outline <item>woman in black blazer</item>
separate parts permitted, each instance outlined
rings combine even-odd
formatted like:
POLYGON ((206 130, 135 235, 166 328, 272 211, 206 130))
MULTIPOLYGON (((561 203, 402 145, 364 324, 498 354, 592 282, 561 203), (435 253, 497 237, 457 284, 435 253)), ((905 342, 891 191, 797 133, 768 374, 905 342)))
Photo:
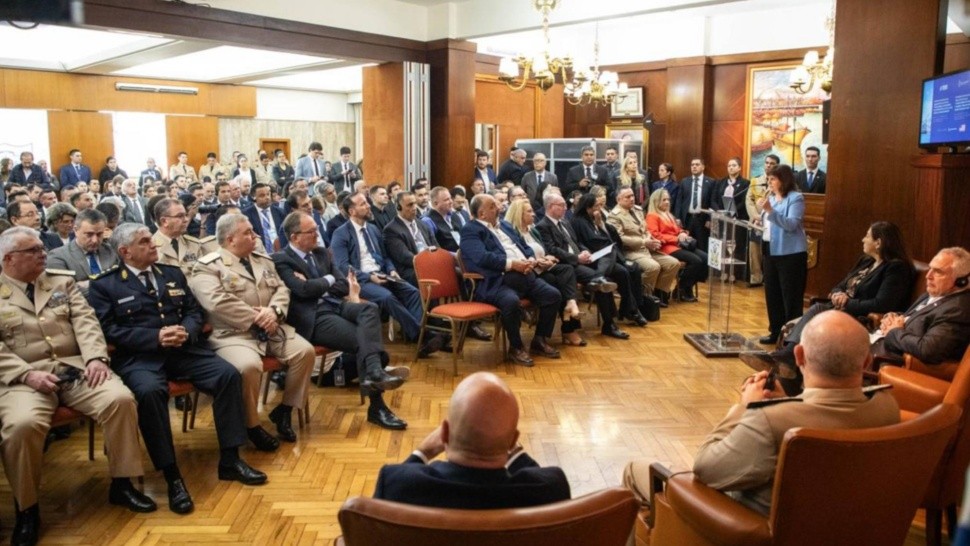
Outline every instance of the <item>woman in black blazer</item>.
MULTIPOLYGON (((714 188, 712 196, 712 209, 722 211, 746 222, 749 218, 745 202, 750 185, 750 181, 741 176, 740 158, 734 157, 727 162, 727 170, 728 176, 716 182, 714 188)), ((746 229, 739 228, 734 231, 736 244, 734 258, 747 264, 748 237, 746 229)), ((732 269, 729 281, 735 281, 735 273, 732 269)), ((727 271, 721 274, 726 275, 727 271)))
POLYGON ((915 270, 905 248, 899 228, 891 222, 878 221, 872 224, 862 240, 864 253, 846 277, 832 289, 827 299, 813 304, 805 313, 785 340, 785 347, 782 351, 792 353, 804 327, 816 314, 833 309, 841 310, 853 316, 863 317, 871 313, 904 312, 908 307, 915 277, 915 270))
POLYGON ((606 222, 602 209, 605 203, 605 195, 601 198, 592 192, 581 196, 574 208, 574 213, 570 222, 579 242, 593 254, 613 243, 613 250, 596 261, 595 268, 600 275, 616 283, 621 299, 619 313, 619 319, 628 319, 642 327, 647 325, 647 321, 640 311, 643 295, 643 285, 640 281, 641 271, 634 262, 625 263, 620 254, 621 242, 618 232, 606 222))

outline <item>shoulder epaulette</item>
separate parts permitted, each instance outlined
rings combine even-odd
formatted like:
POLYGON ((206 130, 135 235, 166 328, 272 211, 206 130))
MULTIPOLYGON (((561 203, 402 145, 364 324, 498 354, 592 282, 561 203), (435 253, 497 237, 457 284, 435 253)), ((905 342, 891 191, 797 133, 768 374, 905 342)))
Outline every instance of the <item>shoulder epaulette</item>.
POLYGON ((119 270, 120 266, 116 264, 111 267, 103 271, 99 274, 90 276, 91 279, 94 280, 104 277, 115 272, 119 270))
POLYGON ((208 254, 197 260, 199 263, 208 265, 214 262, 220 258, 220 252, 212 252, 208 254))
POLYGON ((49 268, 44 271, 49 275, 61 275, 75 277, 75 272, 71 270, 61 269, 57 269, 49 268))
POLYGON ((185 240, 192 242, 199 243, 200 241, 199 239, 193 236, 188 234, 184 234, 183 236, 185 240))
POLYGON ((864 395, 871 398, 877 393, 881 391, 887 390, 892 388, 894 386, 891 384, 882 384, 878 385, 874 385, 866 387, 862 389, 864 395))
POLYGON ((153 265, 160 271, 166 269, 173 269, 181 271, 181 268, 178 266, 157 262, 153 265))
POLYGON ((254 250, 251 254, 255 256, 258 256, 264 258, 268 260, 271 260, 270 256, 264 252, 259 250, 254 250))
POLYGON ((216 240, 216 236, 214 235, 210 235, 205 237, 195 239, 199 242, 203 244, 207 244, 208 243, 216 240))
POLYGON ((785 397, 781 398, 768 399, 752 402, 747 405, 747 409, 757 409, 789 402, 803 402, 802 398, 792 397, 785 397))

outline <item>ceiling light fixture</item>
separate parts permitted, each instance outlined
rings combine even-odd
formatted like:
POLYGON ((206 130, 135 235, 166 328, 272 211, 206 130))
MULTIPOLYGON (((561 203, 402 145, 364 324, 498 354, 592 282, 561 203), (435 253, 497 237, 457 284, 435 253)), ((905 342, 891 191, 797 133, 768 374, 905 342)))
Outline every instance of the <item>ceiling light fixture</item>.
POLYGON ((571 105, 578 106, 593 105, 599 107, 622 101, 624 97, 621 94, 617 100, 618 94, 628 91, 627 83, 620 83, 616 72, 608 71, 600 72, 598 64, 599 45, 597 21, 595 29, 593 66, 587 70, 577 70, 572 81, 565 84, 564 96, 571 105))
POLYGON ((570 56, 557 57, 550 54, 549 49, 550 44, 549 35, 549 15, 558 5, 559 0, 532 0, 533 7, 543 15, 542 28, 545 46, 543 51, 532 56, 520 55, 513 58, 505 57, 501 59, 499 69, 499 79, 507 84, 513 91, 520 91, 525 88, 531 77, 539 88, 546 91, 556 83, 558 77, 559 83, 567 83, 570 79, 567 72, 571 70, 573 61, 570 56))
POLYGON ((167 93, 189 95, 197 95, 199 90, 195 87, 189 87, 143 84, 116 82, 115 89, 119 91, 151 92, 158 93, 167 93))

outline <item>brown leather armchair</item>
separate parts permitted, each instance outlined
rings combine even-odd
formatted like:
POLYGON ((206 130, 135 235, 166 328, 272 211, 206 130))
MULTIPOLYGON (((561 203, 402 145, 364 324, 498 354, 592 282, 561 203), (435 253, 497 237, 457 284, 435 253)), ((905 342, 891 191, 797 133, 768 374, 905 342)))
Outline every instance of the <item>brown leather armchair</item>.
POLYGON ((935 464, 954 432, 961 413, 960 408, 943 404, 912 420, 887 427, 863 429, 817 430, 798 428, 788 431, 784 438, 775 475, 771 513, 766 517, 694 479, 690 472, 671 476, 664 491, 651 491, 654 523, 650 541, 651 546, 680 545, 723 545, 740 546, 779 545, 820 546, 877 544, 882 546, 901 545, 904 540, 920 499, 911 492, 924 490, 932 475, 935 464))
POLYGON ((942 543, 942 515, 945 510, 949 537, 953 537, 957 519, 957 505, 961 499, 966 476, 966 470, 970 461, 970 429, 967 425, 967 414, 970 410, 970 349, 967 349, 950 382, 945 381, 936 376, 927 375, 918 367, 907 368, 883 367, 880 371, 880 382, 893 385, 892 393, 901 408, 901 417, 905 420, 912 419, 940 403, 951 404, 964 409, 964 414, 959 423, 957 432, 953 441, 944 452, 920 506, 926 509, 926 533, 928 546, 936 546, 942 543))
POLYGON ((638 505, 630 491, 623 488, 611 488, 570 500, 532 508, 485 510, 460 510, 421 507, 363 497, 349 498, 340 509, 338 517, 344 535, 335 541, 338 546, 369 546, 380 544, 399 546, 480 546, 500 544, 504 546, 569 546, 574 545, 623 546, 630 535, 638 505))

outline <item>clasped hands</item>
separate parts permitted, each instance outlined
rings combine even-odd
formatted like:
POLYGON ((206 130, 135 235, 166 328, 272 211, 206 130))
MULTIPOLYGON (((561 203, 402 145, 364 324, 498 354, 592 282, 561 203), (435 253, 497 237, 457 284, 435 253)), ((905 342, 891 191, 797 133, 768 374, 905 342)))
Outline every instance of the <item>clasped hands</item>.
POLYGON ((527 274, 537 267, 539 262, 534 258, 529 258, 525 260, 513 260, 511 263, 510 269, 514 271, 518 272, 522 274, 527 274))
POLYGON ((889 333, 891 330, 904 327, 905 323, 905 316, 897 313, 888 313, 882 317, 880 324, 880 330, 884 335, 889 333))
POLYGON ((270 335, 274 334, 278 327, 277 316, 275 311, 269 307, 253 307, 254 313, 253 323, 270 335))
POLYGON ((839 310, 843 310, 850 298, 845 292, 841 292, 830 293, 829 297, 830 301, 835 309, 839 310))
POLYGON ((740 401, 742 405, 746 405, 750 403, 767 399, 781 398, 787 396, 780 384, 776 380, 773 391, 765 389, 765 383, 769 374, 767 371, 760 371, 751 376, 747 377, 742 384, 740 401))

